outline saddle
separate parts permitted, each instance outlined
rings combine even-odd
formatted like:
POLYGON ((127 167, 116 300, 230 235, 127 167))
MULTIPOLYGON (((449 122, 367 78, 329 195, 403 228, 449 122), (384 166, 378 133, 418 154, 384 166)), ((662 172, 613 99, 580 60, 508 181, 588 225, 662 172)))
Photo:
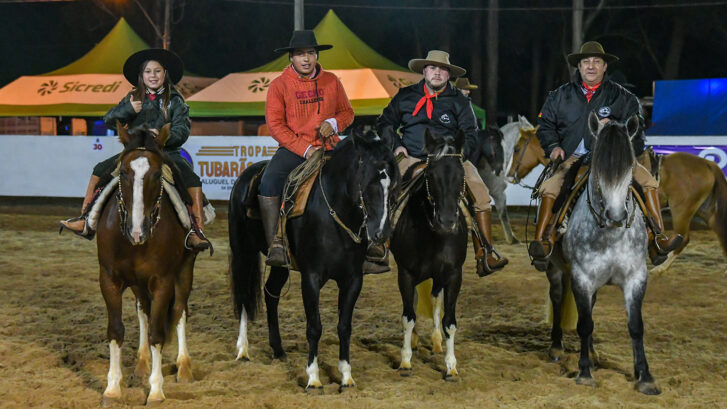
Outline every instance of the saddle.
MULTIPOLYGON (((552 219, 552 223, 546 228, 545 236, 552 234, 555 228, 554 241, 558 241, 566 232, 569 218, 577 201, 586 189, 588 178, 590 174, 590 155, 584 155, 572 166, 566 174, 561 190, 556 198, 553 209, 553 213, 556 217, 552 219)), ((648 210, 645 204, 645 197, 642 189, 637 183, 632 182, 630 189, 631 194, 638 204, 644 215, 649 215, 648 210)), ((650 217, 646 217, 647 223, 649 223, 650 217)))
MULTIPOLYGON (((162 171, 162 181, 164 190, 167 194, 174 208, 180 222, 183 227, 187 230, 192 229, 192 224, 188 207, 191 200, 187 191, 180 184, 181 178, 179 178, 168 164, 163 164, 162 171)), ((104 175, 100 180, 97 186, 93 197, 84 215, 88 228, 95 233, 88 238, 92 239, 95 234, 99 218, 109 198, 113 192, 117 190, 119 179, 119 169, 117 165, 115 170, 108 175, 104 175)), ((205 196, 203 199, 204 222, 206 226, 210 224, 215 220, 216 215, 215 209, 205 196)))

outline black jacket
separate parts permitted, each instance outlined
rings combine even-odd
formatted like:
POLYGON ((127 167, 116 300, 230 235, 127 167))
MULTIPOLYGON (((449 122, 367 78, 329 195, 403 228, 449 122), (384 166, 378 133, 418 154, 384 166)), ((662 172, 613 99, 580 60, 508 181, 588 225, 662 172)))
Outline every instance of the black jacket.
POLYGON ((168 104, 166 118, 160 106, 159 100, 151 101, 148 97, 144 99, 141 111, 137 114, 132 107, 130 101, 131 93, 122 99, 119 104, 108 112, 103 119, 107 127, 111 129, 116 129, 116 120, 120 121, 122 125, 126 125, 130 128, 143 125, 159 129, 167 123, 171 123, 170 134, 164 148, 166 152, 177 151, 185 143, 189 136, 191 123, 189 117, 189 109, 184 100, 177 90, 173 88, 170 92, 170 100, 168 104))
POLYGON ((605 78, 588 103, 581 87, 581 77, 577 71, 572 81, 549 93, 539 115, 537 135, 547 157, 555 147, 561 147, 565 152, 566 158, 574 152, 580 143, 581 139, 585 139, 585 148, 590 151, 593 143, 593 138, 588 127, 588 117, 590 112, 596 112, 599 118, 607 118, 621 122, 625 122, 633 114, 639 114, 640 131, 632 142, 635 155, 641 154, 644 149, 644 140, 643 136, 644 120, 640 103, 636 96, 621 86, 605 78))
POLYGON ((432 119, 427 118, 425 104, 415 116, 411 116, 417 103, 424 95, 424 79, 419 83, 400 89, 378 118, 376 125, 377 131, 381 134, 388 132, 394 135, 394 148, 401 146, 406 148, 409 155, 420 159, 426 156, 424 149, 424 132, 426 128, 443 135, 455 135, 460 128, 466 136, 465 151, 466 157, 476 150, 477 140, 477 128, 476 119, 469 100, 458 90, 447 83, 445 90, 436 97, 432 98, 433 106, 432 119), (399 129, 401 134, 396 133, 399 129))

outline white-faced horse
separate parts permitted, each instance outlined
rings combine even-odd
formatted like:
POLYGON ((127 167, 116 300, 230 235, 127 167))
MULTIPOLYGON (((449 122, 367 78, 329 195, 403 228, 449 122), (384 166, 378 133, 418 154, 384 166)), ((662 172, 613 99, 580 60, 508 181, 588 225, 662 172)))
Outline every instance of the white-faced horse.
POLYGON ((636 162, 630 140, 638 131, 638 120, 636 116, 631 117, 625 125, 614 121, 601 125, 593 112, 589 118, 589 127, 596 138, 592 152, 591 171, 585 191, 577 201, 567 223, 567 229, 562 238, 556 245, 553 261, 549 266, 547 272, 551 287, 551 298, 555 312, 552 333, 551 356, 555 356, 562 348, 560 322, 560 312, 564 280, 570 272, 572 289, 579 314, 577 328, 581 343, 577 383, 595 386, 591 371, 589 352, 593 350, 593 326, 592 312, 598 289, 607 284, 619 286, 623 291, 628 321, 628 329, 632 342, 636 387, 641 393, 653 395, 661 393, 649 370, 644 351, 643 336, 644 331, 641 310, 647 282, 646 254, 647 250, 647 232, 642 212, 631 193, 632 172, 636 162))

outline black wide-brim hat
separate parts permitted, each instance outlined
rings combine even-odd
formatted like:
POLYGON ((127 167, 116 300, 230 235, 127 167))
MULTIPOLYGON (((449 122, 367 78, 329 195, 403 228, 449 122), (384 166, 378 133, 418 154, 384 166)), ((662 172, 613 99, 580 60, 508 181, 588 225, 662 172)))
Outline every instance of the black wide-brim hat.
POLYGON ((572 53, 567 56, 567 60, 571 66, 577 67, 579 62, 584 58, 593 57, 601 57, 607 64, 618 60, 620 59, 616 56, 605 52, 603 46, 599 42, 593 41, 589 41, 582 45, 579 53, 572 53))
POLYGON ((296 49, 313 48, 317 51, 327 50, 332 48, 332 45, 319 45, 315 36, 315 33, 311 30, 295 30, 292 35, 288 46, 286 47, 278 48, 273 51, 278 52, 290 52, 296 49))
POLYGON ((182 60, 173 52, 163 49, 146 49, 132 54, 126 61, 123 68, 123 73, 126 79, 135 87, 138 83, 139 73, 144 62, 152 60, 159 62, 165 69, 172 83, 176 84, 182 79, 184 68, 182 60))

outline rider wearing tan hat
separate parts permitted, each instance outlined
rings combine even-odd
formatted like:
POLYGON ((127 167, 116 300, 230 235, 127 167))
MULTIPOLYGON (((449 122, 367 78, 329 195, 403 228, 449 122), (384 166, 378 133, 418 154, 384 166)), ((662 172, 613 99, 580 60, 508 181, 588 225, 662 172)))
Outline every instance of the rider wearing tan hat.
POLYGON ((455 88, 459 89, 464 95, 469 97, 471 90, 475 90, 478 89, 478 85, 472 84, 470 83, 468 78, 461 77, 452 83, 455 88))
MULTIPOLYGON (((580 52, 567 55, 568 63, 577 68, 572 81, 550 92, 539 115, 537 136, 547 156, 553 161, 563 160, 552 175, 541 184, 539 191, 541 198, 535 237, 528 247, 536 270, 545 271, 553 248, 553 236, 543 237, 553 214, 554 201, 559 193, 568 169, 582 156, 589 152, 594 142, 586 121, 591 112, 595 112, 603 123, 612 120, 623 122, 634 114, 639 115, 641 132, 631 141, 637 156, 644 151, 643 127, 644 123, 640 102, 633 93, 605 77, 608 63, 618 61, 618 57, 605 52, 601 44, 594 41, 583 43, 580 52)), ((649 234, 656 237, 650 244, 649 254, 654 265, 659 264, 665 260, 667 254, 679 246, 682 239, 678 234, 670 238, 664 235, 658 196, 658 183, 646 168, 638 163, 633 172, 633 178, 643 189, 648 210, 655 221, 657 231, 649 234)))
MULTIPOLYGON (((402 175, 412 165, 427 156, 424 150, 424 130, 429 129, 439 134, 454 135, 460 129, 466 134, 465 157, 476 149, 477 137, 477 124, 469 99, 449 83, 450 77, 460 77, 467 73, 465 69, 450 63, 448 53, 434 49, 428 53, 426 58, 410 60, 408 65, 412 71, 423 74, 424 78, 416 84, 400 89, 377 120, 377 130, 380 134, 389 133, 394 137, 394 154, 405 156, 398 164, 402 175), (402 134, 397 133, 398 128, 402 134)), ((474 218, 482 236, 492 245, 490 196, 488 190, 471 161, 464 161, 466 183, 474 198, 474 218)), ((497 258, 493 252, 488 252, 476 241, 477 274, 484 276, 505 266, 509 260, 502 258, 497 258)))

